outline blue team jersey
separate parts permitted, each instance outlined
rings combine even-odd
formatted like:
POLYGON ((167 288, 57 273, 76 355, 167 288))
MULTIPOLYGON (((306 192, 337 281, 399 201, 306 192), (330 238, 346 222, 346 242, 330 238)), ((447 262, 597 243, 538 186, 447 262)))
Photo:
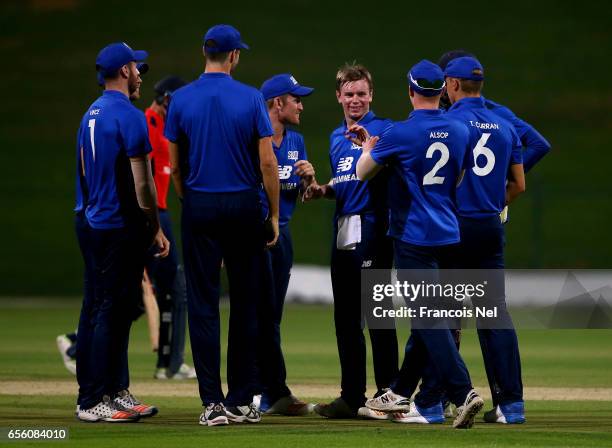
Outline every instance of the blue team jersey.
MULTIPOLYGON (((356 165, 362 151, 362 147, 345 138, 345 133, 347 129, 346 122, 340 127, 333 131, 330 138, 330 161, 332 176, 332 182, 336 198, 336 218, 344 215, 374 212, 380 212, 384 213, 387 209, 386 192, 386 180, 383 175, 378 175, 374 179, 363 182, 358 180, 356 173, 356 165)), ((391 120, 376 117, 373 112, 368 112, 358 123, 366 128, 371 135, 380 135, 387 126, 392 123, 391 120)))
POLYGON ((82 129, 80 126, 77 134, 76 157, 75 156, 76 164, 76 174, 75 178, 76 182, 75 188, 76 196, 74 211, 78 213, 83 211, 85 207, 83 194, 82 189, 81 180, 82 182, 81 175, 82 170, 81 163, 80 146, 82 129))
POLYGON ((492 111, 512 124, 520 139, 523 146, 523 159, 524 169, 526 173, 551 150, 551 144, 531 125, 518 117, 508 108, 485 98, 484 103, 486 108, 492 111))
POLYGON ((462 216, 479 218, 499 214, 505 205, 505 197, 507 173, 511 164, 522 164, 522 145, 513 125, 494 112, 486 108, 484 98, 479 98, 463 98, 452 105, 448 110, 447 115, 462 122, 467 126, 470 133, 470 144, 473 166, 466 171, 464 178, 457 190, 457 201, 458 213, 462 216))
POLYGON ((378 165, 388 165, 392 173, 390 179, 389 197, 390 219, 389 236, 411 244, 423 246, 440 246, 459 242, 460 238, 455 206, 455 194, 457 181, 463 168, 469 167, 469 132, 465 125, 450 118, 440 110, 415 110, 409 116, 408 120, 390 125, 370 154, 378 165))
MULTIPOLYGON (((151 151, 144 114, 132 105, 126 95, 118 91, 106 90, 89 108, 82 119, 78 139, 78 158, 82 150, 84 166, 84 186, 86 193, 86 198, 81 197, 81 205, 86 204, 85 214, 91 227, 97 229, 119 228, 125 226, 130 218, 142 215, 137 202, 129 158, 148 154, 151 151)), ((77 190, 77 196, 85 192, 77 190)))
MULTIPOLYGON (((295 174, 294 164, 300 160, 307 160, 307 156, 303 136, 294 130, 287 129, 279 148, 273 142, 273 147, 278 163, 280 187, 279 214, 279 225, 284 226, 288 224, 295 209, 297 199, 299 195, 300 187, 300 177, 295 174)), ((267 216, 268 210, 268 205, 267 196, 263 188, 261 194, 264 216, 267 216)))
POLYGON ((261 182, 261 173, 259 167, 258 142, 260 138, 271 136, 273 132, 262 94, 256 89, 236 81, 225 73, 205 73, 199 79, 176 91, 172 96, 165 127, 165 136, 171 141, 181 145, 181 169, 186 189, 201 192, 232 192, 258 188, 261 182))

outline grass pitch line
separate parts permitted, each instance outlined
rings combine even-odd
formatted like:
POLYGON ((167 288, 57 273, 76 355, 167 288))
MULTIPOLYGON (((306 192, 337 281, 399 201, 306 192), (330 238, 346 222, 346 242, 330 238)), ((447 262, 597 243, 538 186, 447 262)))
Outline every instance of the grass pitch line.
MULTIPOLYGON (((567 401, 573 400, 584 401, 612 401, 612 388, 576 388, 554 387, 525 387, 524 392, 525 400, 544 400, 567 401)), ((77 391, 76 381, 0 381, 0 395, 76 395, 77 391)), ((131 388, 132 392, 139 396, 182 397, 197 397, 198 391, 196 381, 179 382, 170 380, 168 381, 150 381, 136 382, 131 388)), ((299 397, 335 398, 339 392, 339 387, 335 385, 323 384, 291 384, 292 393, 299 397)), ((488 396, 488 387, 476 387, 484 396, 488 396)), ((375 391, 369 390, 367 394, 371 395, 375 391)))

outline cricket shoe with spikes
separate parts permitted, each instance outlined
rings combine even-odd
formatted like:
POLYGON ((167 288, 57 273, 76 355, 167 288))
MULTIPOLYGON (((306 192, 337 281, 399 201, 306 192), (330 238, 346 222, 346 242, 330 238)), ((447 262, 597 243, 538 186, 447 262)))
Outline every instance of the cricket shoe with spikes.
POLYGON ((436 424, 442 424, 445 420, 441 402, 431 407, 424 408, 418 407, 415 402, 411 402, 409 412, 403 413, 392 413, 392 421, 398 423, 436 424))
POLYGON ((396 394, 391 389, 387 389, 385 393, 375 398, 369 399, 365 402, 367 408, 377 411, 388 412, 409 412, 410 408, 410 399, 406 397, 396 394))
POLYGON ((484 422, 489 423, 514 424, 520 424, 525 423, 524 406, 524 402, 522 401, 515 402, 506 404, 498 405, 493 409, 485 413, 483 417, 484 422))
POLYGON ((132 410, 140 414, 141 417, 150 417, 156 415, 158 412, 158 408, 152 405, 143 404, 126 389, 126 390, 119 391, 114 399, 115 403, 119 404, 125 408, 132 410))
POLYGON ((473 388, 467 395, 463 405, 457 408, 457 415, 453 423, 453 427, 457 429, 467 429, 473 426, 475 417, 484 406, 484 401, 473 388))

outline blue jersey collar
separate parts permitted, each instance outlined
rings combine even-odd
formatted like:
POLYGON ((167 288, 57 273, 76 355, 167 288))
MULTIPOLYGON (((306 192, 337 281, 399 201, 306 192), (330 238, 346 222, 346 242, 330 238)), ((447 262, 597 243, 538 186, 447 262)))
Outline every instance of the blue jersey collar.
POLYGON ((448 110, 451 111, 458 109, 466 109, 485 108, 485 101, 483 97, 466 97, 468 98, 463 98, 452 105, 448 110))
POLYGON ((217 72, 214 72, 210 73, 204 73, 200 76, 199 80, 206 79, 211 79, 218 78, 216 79, 228 78, 232 78, 229 74, 217 72))
MULTIPOLYGON (((357 124, 365 126, 366 125, 375 119, 376 117, 373 111, 370 111, 366 114, 359 120, 355 123, 357 124)), ((346 122, 344 119, 343 123, 343 127, 346 129, 347 127, 346 122)))
POLYGON ((113 98, 125 100, 129 102, 129 98, 122 92, 115 90, 104 90, 102 95, 104 96, 102 97, 111 97, 113 98))
POLYGON ((439 109, 417 109, 419 110, 414 110, 410 113, 408 117, 409 119, 414 117, 423 116, 438 116, 443 114, 443 111, 439 109))

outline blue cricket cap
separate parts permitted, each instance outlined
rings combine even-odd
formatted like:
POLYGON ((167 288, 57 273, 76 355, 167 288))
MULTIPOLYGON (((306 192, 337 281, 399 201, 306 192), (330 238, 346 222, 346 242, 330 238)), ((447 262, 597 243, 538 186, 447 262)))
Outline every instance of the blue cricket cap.
POLYGON ((484 70, 481 64, 476 58, 467 56, 454 59, 449 62, 447 66, 444 74, 448 77, 478 81, 482 81, 484 78, 484 70))
POLYGON ((440 95, 445 87, 444 73, 440 67, 432 62, 426 59, 422 60, 412 67, 408 73, 408 80, 410 85, 414 91, 421 95, 429 97, 440 95))
MULTIPOLYGON (((143 75, 148 72, 149 68, 149 64, 143 62, 137 64, 137 68, 140 73, 140 75, 143 75)), ((105 84, 104 77, 100 72, 97 72, 97 81, 99 86, 103 86, 105 84)))
POLYGON ((111 76, 122 66, 132 61, 136 61, 139 62, 145 60, 148 56, 148 52, 141 50, 132 50, 125 42, 117 42, 109 45, 103 48, 98 54, 96 60, 96 70, 104 76, 111 76))
POLYGON ((264 82, 261 87, 260 90, 263 95, 265 100, 268 100, 282 95, 289 94, 300 97, 310 95, 314 90, 313 88, 300 85, 296 79, 290 74, 286 73, 273 76, 264 82))
POLYGON ((204 37, 204 48, 206 53, 213 53, 228 52, 237 49, 249 49, 248 45, 242 42, 240 33, 237 29, 230 25, 222 24, 213 26, 209 29, 204 37))

